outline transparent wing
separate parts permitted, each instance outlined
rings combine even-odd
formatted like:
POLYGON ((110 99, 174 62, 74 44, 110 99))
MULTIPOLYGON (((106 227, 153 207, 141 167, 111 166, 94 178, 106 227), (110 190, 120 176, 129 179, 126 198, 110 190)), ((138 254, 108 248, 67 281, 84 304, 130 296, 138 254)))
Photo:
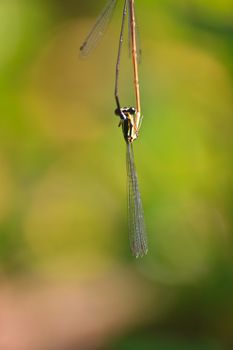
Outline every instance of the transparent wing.
POLYGON ((131 250, 133 255, 137 257, 141 257, 146 254, 148 250, 146 233, 144 220, 144 216, 141 198, 138 184, 138 180, 135 167, 134 158, 133 148, 132 143, 127 143, 126 148, 127 179, 128 193, 128 216, 129 234, 131 250))
POLYGON ((84 57, 88 56, 97 45, 99 41, 102 37, 107 27, 117 2, 117 0, 109 0, 109 1, 97 19, 96 22, 80 48, 80 54, 83 58, 84 57))
MULTIPOLYGON (((135 10, 136 25, 135 23, 136 37, 137 55, 137 60, 138 64, 140 64, 142 59, 142 55, 141 44, 140 33, 137 18, 136 12, 135 10)), ((129 7, 128 16, 128 46, 129 56, 131 56, 132 50, 131 33, 131 27, 130 22, 131 20, 130 9, 129 7)), ((129 0, 128 2, 128 8, 129 6, 129 0)))

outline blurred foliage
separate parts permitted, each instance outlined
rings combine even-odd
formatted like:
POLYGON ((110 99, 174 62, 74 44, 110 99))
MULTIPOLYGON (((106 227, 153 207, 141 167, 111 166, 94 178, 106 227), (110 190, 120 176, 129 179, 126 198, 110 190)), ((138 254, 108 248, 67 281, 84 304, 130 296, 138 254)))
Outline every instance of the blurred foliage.
MULTIPOLYGON (((232 348, 233 303, 231 298, 233 291, 232 261, 233 197, 233 118, 233 4, 232 0, 216 1, 136 1, 143 54, 140 75, 144 118, 139 140, 135 144, 136 159, 146 218, 150 249, 148 256, 141 261, 133 261, 128 250, 126 209, 124 143, 114 115, 113 84, 121 9, 120 0, 110 27, 105 37, 90 59, 82 61, 78 56, 79 46, 105 1, 2 0, 0 4, 0 216, 0 269, 2 276, 9 277, 9 273, 39 273, 45 276, 94 278, 120 264, 134 268, 141 277, 150 281, 152 290, 158 288, 162 289, 161 303, 165 305, 161 335, 157 319, 148 326, 138 342, 136 337, 124 339, 114 349, 149 349, 172 350, 217 349, 232 348), (163 332, 169 333, 170 329, 183 329, 184 338, 190 340, 180 342, 171 336, 163 341, 163 332), (189 332, 194 323, 200 325, 197 342, 189 332), (155 335, 147 336, 148 329, 156 330, 155 335)), ((128 59, 126 43, 121 68, 121 96, 126 105, 133 104, 131 63, 128 59)))
POLYGON ((136 350, 143 349, 152 350, 156 349, 163 350, 217 350, 224 349, 220 346, 218 346, 210 341, 203 341, 193 340, 192 343, 185 342, 184 340, 180 340, 171 336, 170 339, 168 339, 161 337, 156 337, 149 335, 144 336, 140 338, 135 334, 130 338, 125 339, 110 349, 127 350, 136 350))

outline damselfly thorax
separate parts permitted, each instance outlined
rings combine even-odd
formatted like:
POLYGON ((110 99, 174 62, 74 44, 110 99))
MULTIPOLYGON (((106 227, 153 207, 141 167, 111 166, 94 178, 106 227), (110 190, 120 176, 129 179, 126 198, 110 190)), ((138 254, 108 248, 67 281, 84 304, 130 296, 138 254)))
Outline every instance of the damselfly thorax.
POLYGON ((136 124, 137 119, 135 118, 137 113, 134 107, 123 107, 123 108, 115 110, 115 114, 120 117, 120 119, 119 128, 121 125, 124 138, 127 143, 129 142, 131 143, 137 139, 138 137, 139 130, 140 126, 136 124))

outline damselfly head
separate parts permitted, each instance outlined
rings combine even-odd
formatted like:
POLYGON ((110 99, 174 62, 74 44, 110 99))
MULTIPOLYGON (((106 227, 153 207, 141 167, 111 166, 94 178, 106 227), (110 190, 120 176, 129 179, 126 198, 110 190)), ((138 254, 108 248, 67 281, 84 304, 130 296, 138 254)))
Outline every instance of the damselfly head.
POLYGON ((128 113, 132 115, 135 115, 136 111, 137 110, 133 107, 129 107, 128 109, 128 113))
POLYGON ((121 108, 116 108, 114 112, 116 114, 114 115, 121 116, 122 114, 126 115, 128 114, 132 115, 135 115, 136 111, 137 110, 133 107, 125 107, 121 108))
POLYGON ((127 119, 128 119, 128 115, 132 116, 135 115, 136 111, 137 110, 133 107, 125 107, 121 108, 116 108, 114 112, 116 116, 119 116, 122 121, 123 119, 123 121, 127 119))
POLYGON ((133 107, 124 107, 120 109, 123 111, 121 112, 125 112, 123 113, 133 115, 136 113, 136 109, 133 107))

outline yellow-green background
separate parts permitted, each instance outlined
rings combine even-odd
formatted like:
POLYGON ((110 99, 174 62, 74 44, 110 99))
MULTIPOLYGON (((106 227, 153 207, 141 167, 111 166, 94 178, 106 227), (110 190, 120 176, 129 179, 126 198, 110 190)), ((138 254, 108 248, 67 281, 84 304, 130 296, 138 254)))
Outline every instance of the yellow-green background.
MULTIPOLYGON (((1 288, 0 303, 4 304, 8 294, 21 295, 13 310, 30 296, 32 305, 27 305, 22 313, 31 314, 34 303, 39 302, 42 310, 41 323, 35 323, 36 333, 48 316, 54 324, 57 313, 47 315, 44 300, 33 294, 38 289, 44 291, 46 303, 64 297, 63 287, 74 293, 73 298, 65 298, 63 314, 79 305, 81 309, 74 312, 73 333, 60 345, 62 349, 96 349, 221 350, 233 348, 233 263, 232 259, 233 193, 233 0, 213 1, 151 0, 135 1, 139 25, 142 56, 140 75, 142 106, 144 117, 139 139, 135 143, 135 155, 145 214, 149 245, 149 252, 146 258, 136 260, 130 256, 127 232, 125 146, 114 110, 114 73, 123 1, 119 1, 108 31, 98 47, 87 60, 79 59, 79 48, 105 1, 89 0, 1 0, 0 5, 0 266, 1 288), (85 303, 79 294, 80 290, 84 291, 85 303), (95 330, 90 327, 89 317, 95 330)), ((125 42, 121 68, 120 92, 123 105, 133 105, 132 68, 125 42)), ((51 333, 48 325, 46 340, 33 339, 27 349, 52 349, 61 331, 55 325, 51 333)), ((15 341, 15 325, 18 320, 13 313, 8 329, 10 349, 20 349, 20 339, 15 341)), ((0 326, 0 346, 4 335, 4 327, 0 326)), ((8 316, 7 310, 3 316, 3 325, 8 316)), ((63 332, 66 323, 63 319, 63 332)))

